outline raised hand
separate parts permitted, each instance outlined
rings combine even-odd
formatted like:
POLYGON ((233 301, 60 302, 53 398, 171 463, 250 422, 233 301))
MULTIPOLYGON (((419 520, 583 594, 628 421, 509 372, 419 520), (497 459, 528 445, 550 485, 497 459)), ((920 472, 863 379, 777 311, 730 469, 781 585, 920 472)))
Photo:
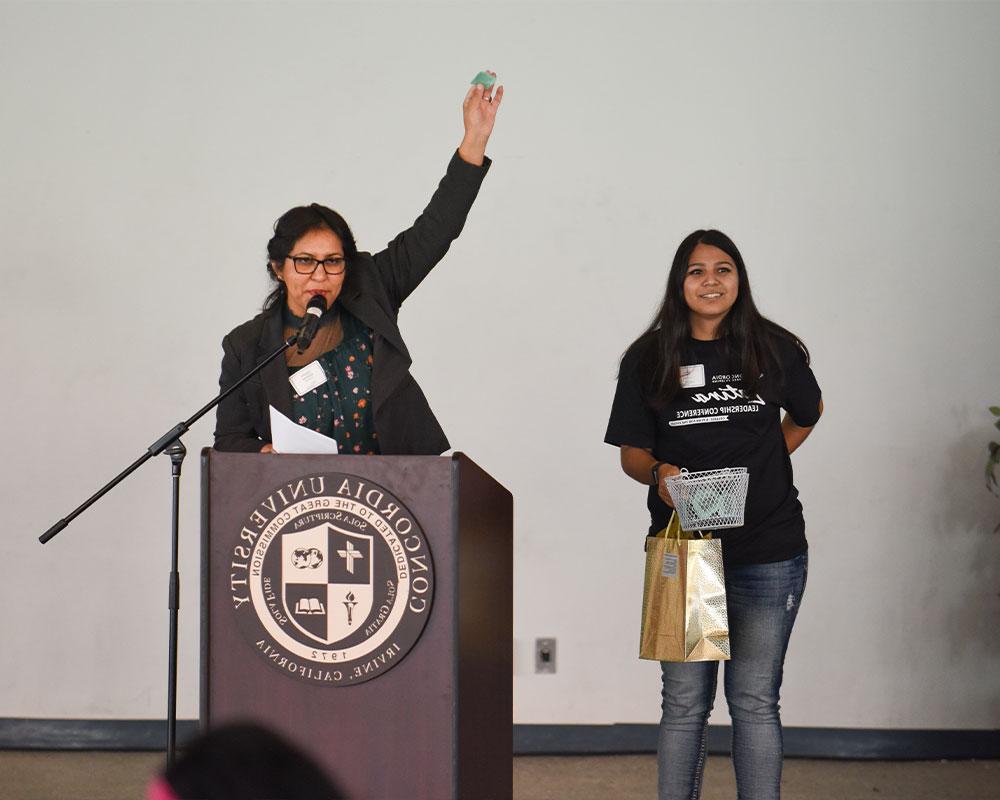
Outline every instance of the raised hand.
MULTIPOLYGON (((503 86, 486 88, 480 84, 472 84, 463 101, 463 116, 465 135, 459 149, 459 155, 463 160, 476 165, 482 165, 486 146, 493 129, 497 112, 502 101, 504 91, 503 86)), ((495 78, 497 73, 487 72, 495 78)))

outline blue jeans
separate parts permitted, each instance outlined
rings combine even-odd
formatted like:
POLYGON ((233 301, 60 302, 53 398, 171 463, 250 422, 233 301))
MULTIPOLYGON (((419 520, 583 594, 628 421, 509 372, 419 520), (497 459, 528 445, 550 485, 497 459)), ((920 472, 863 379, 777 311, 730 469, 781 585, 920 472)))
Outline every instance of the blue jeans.
MULTIPOLYGON (((728 567, 725 575, 731 656, 724 669, 724 689, 732 723, 732 753, 739 800, 779 800, 783 747, 778 701, 786 649, 806 583, 807 559, 806 553, 784 562, 728 567)), ((661 662, 663 676, 662 709, 658 748, 658 800, 696 800, 700 797, 706 750, 707 723, 716 692, 719 662, 661 662)))

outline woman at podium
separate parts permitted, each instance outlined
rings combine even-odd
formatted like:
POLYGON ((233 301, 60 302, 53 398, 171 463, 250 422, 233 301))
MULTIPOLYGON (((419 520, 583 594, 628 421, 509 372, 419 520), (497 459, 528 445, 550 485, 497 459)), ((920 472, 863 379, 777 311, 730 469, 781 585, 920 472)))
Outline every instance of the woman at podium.
POLYGON ((464 136, 431 200, 414 224, 374 255, 358 250, 348 224, 336 211, 316 203, 291 209, 278 219, 267 247, 267 272, 274 284, 261 313, 234 329, 223 340, 220 388, 226 390, 301 327, 310 302, 321 296, 326 307, 314 338, 303 353, 291 348, 228 397, 218 407, 214 447, 222 451, 272 452, 268 406, 273 406, 299 424, 337 440, 338 451, 347 454, 440 454, 450 446, 422 391, 409 372, 411 358, 396 322, 401 304, 448 251, 452 241, 458 237, 491 163, 485 152, 504 90, 474 83, 463 101, 464 136))

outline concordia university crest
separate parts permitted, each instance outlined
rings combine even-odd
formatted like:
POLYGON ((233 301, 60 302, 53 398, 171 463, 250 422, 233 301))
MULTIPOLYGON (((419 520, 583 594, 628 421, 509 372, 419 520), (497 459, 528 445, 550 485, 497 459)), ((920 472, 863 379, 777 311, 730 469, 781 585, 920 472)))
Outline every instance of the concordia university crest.
POLYGON ((276 488, 255 507, 234 539, 230 581, 234 612, 245 635, 262 657, 287 675, 319 685, 351 685, 376 677, 400 661, 420 637, 430 610, 434 584, 432 561, 425 536, 411 514, 383 488, 352 475, 325 473, 301 478, 276 488))

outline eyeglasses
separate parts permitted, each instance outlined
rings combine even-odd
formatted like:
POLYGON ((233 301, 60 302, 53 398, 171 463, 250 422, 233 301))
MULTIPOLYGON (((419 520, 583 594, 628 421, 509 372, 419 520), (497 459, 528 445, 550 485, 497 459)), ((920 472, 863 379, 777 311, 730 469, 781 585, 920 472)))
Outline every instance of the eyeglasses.
POLYGON ((321 265, 324 271, 327 276, 335 276, 343 273, 346 266, 346 259, 342 257, 333 257, 320 260, 310 256, 287 256, 293 263, 294 268, 297 273, 305 275, 312 275, 315 271, 316 267, 321 265))

